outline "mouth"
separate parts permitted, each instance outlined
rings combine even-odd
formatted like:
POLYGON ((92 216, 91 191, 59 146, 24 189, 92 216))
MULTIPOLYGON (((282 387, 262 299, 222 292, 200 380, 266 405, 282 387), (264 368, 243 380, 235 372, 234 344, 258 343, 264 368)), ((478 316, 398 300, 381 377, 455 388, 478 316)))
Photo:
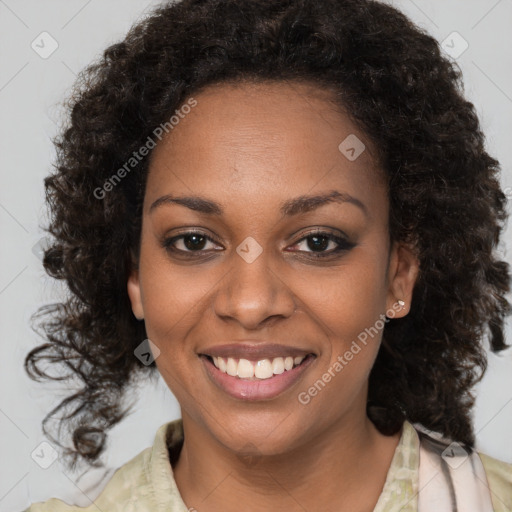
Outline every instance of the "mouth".
POLYGON ((316 359, 316 355, 312 353, 305 353, 301 355, 285 355, 273 357, 253 359, 219 356, 208 354, 199 354, 208 377, 215 386, 235 399, 252 401, 273 399, 293 387, 316 359))

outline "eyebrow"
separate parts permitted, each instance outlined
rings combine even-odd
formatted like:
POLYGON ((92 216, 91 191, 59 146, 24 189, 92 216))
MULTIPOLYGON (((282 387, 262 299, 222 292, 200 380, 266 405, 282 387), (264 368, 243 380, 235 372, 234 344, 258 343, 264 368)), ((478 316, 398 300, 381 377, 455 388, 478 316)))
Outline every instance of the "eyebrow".
MULTIPOLYGON (((353 204, 362 210, 365 215, 369 215, 366 206, 358 199, 346 193, 342 193, 334 190, 329 192, 317 195, 305 195, 286 201, 281 205, 280 210, 281 214, 288 217, 306 213, 332 202, 353 204)), ((223 207, 217 202, 198 196, 173 196, 169 194, 161 197, 154 201, 151 205, 149 211, 151 213, 157 208, 163 205, 170 204, 178 204, 186 207, 190 209, 204 214, 221 216, 224 212, 223 207)))

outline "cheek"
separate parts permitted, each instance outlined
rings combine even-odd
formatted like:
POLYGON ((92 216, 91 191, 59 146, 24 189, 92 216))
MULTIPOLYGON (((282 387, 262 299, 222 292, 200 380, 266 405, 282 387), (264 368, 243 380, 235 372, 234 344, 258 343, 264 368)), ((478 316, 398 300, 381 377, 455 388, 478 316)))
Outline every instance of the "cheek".
POLYGON ((163 249, 155 242, 148 242, 141 247, 140 285, 143 292, 143 302, 147 333, 159 342, 169 344, 173 339, 177 340, 181 339, 180 333, 186 332, 187 327, 197 322, 200 312, 215 281, 211 272, 195 271, 193 265, 173 265, 163 249))
POLYGON ((384 322, 379 318, 385 311, 386 288, 385 284, 386 278, 385 269, 380 259, 368 251, 360 251, 344 261, 344 265, 330 271, 329 278, 319 280, 315 292, 309 294, 309 303, 313 309, 319 326, 327 339, 318 370, 303 386, 298 397, 300 403, 312 407, 309 411, 322 419, 326 424, 341 411, 347 410, 365 391, 369 375, 378 351, 384 322))
POLYGON ((387 291, 386 280, 385 255, 377 255, 371 251, 361 248, 353 250, 352 254, 344 260, 343 264, 326 270, 325 275, 318 277, 315 287, 310 282, 307 302, 319 320, 325 324, 330 337, 346 344, 356 338, 361 331, 373 325, 385 309, 387 291))
POLYGON ((192 396, 198 396, 196 375, 189 370, 198 362, 189 335, 200 323, 204 315, 202 308, 208 288, 200 280, 194 273, 174 268, 167 262, 152 261, 145 271, 141 268, 141 281, 144 291, 145 324, 148 337, 158 348, 160 352, 155 363, 163 379, 182 407, 187 408, 192 396))
POLYGON ((162 377, 180 402, 187 400, 188 394, 196 385, 189 369, 197 357, 191 344, 189 335, 204 319, 204 310, 206 298, 214 283, 205 282, 205 276, 211 280, 208 273, 193 272, 190 267, 176 266, 171 264, 163 251, 152 247, 142 248, 141 255, 140 279, 143 292, 143 301, 146 329, 148 337, 158 348, 160 352, 155 362, 162 377))

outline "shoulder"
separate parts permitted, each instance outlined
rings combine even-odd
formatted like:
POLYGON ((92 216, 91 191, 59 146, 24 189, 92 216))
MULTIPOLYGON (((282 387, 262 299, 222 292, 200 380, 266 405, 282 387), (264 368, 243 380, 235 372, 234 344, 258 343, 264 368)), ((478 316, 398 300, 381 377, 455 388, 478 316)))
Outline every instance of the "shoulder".
POLYGON ((512 508, 512 465, 478 452, 480 458, 484 467, 487 479, 491 493, 495 512, 509 512, 512 508))
POLYGON ((32 504, 25 512, 85 512, 103 510, 132 510, 128 507, 135 497, 139 498, 143 496, 148 483, 145 469, 150 454, 151 448, 146 448, 132 459, 117 470, 96 499, 93 504, 86 507, 82 507, 70 505, 63 501, 55 498, 52 498, 46 501, 32 504))
POLYGON ((177 420, 163 425, 158 429, 153 446, 146 448, 118 469, 113 475, 99 495, 89 506, 83 507, 70 505, 61 500, 53 498, 46 501, 33 504, 23 512, 94 512, 100 510, 111 512, 148 512, 155 509, 155 497, 154 486, 162 484, 155 479, 164 479, 165 475, 160 470, 155 475, 155 468, 161 466, 168 465, 168 457, 166 443, 169 435, 181 426, 177 420))

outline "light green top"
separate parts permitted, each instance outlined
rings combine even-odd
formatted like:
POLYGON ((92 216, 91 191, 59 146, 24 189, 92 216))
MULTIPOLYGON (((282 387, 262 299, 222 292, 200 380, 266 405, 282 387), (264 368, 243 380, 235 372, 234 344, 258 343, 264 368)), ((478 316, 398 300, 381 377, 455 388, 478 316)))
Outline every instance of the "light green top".
MULTIPOLYGON (((178 419, 163 425, 158 429, 153 446, 145 449, 116 471, 95 501, 87 507, 71 506, 55 498, 31 505, 25 512, 187 512, 195 509, 186 506, 182 499, 174 479, 167 446, 174 453, 179 453, 183 440, 182 420, 178 419)), ((418 512, 417 504, 419 451, 420 445, 418 434, 412 424, 406 421, 403 426, 401 437, 394 454, 384 487, 373 512, 418 512)), ((479 453, 485 469, 493 504, 494 512, 512 512, 512 464, 507 464, 479 453)))

